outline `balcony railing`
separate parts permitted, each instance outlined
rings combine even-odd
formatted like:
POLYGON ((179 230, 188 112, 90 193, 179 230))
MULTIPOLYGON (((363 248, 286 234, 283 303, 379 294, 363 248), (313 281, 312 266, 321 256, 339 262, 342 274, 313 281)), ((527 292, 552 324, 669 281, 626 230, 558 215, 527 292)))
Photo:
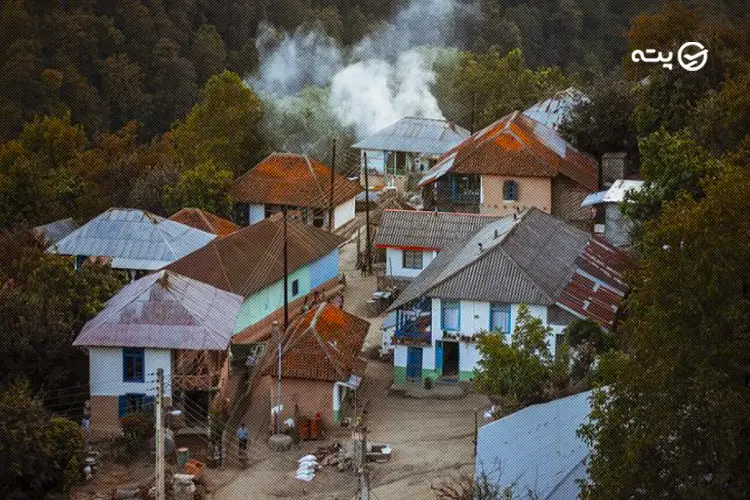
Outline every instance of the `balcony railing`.
POLYGON ((413 320, 407 321, 397 326, 394 340, 396 344, 407 345, 430 345, 432 341, 431 332, 431 316, 425 315, 413 320))

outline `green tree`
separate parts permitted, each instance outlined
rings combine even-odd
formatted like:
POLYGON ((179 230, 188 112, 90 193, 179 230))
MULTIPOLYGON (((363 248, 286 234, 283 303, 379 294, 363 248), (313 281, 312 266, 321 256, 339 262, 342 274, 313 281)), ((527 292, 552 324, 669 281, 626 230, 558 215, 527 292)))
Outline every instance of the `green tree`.
POLYGON ((615 340, 613 334, 603 329, 597 322, 587 319, 577 319, 570 323, 564 330, 565 339, 571 350, 571 374, 573 378, 579 380, 589 376, 595 370, 596 364, 602 355, 611 351, 615 348, 615 340))
POLYGON ((529 404, 544 400, 548 395, 555 367, 555 360, 549 349, 547 341, 552 329, 544 325, 541 319, 531 314, 528 306, 522 305, 518 310, 515 328, 508 343, 503 332, 487 332, 482 334, 477 341, 477 348, 482 355, 474 374, 474 380, 478 390, 486 394, 499 406, 502 414, 508 414, 529 404))
POLYGON ((626 350, 613 383, 595 396, 590 421, 580 432, 594 448, 589 465, 589 481, 583 486, 582 498, 744 498, 750 488, 750 449, 746 445, 750 430, 750 396, 747 391, 750 372, 750 242, 745 236, 750 233, 750 182, 745 172, 730 167, 704 183, 705 196, 700 201, 686 195, 666 205, 658 220, 651 223, 645 233, 643 259, 633 280, 633 291, 628 301, 628 317, 621 328, 626 350))
POLYGON ((164 194, 164 205, 169 214, 186 207, 197 208, 211 212, 221 216, 227 217, 231 214, 232 201, 228 194, 233 178, 231 172, 220 169, 209 159, 182 173, 176 185, 167 187, 164 194))
POLYGON ((176 124, 170 135, 178 155, 190 167, 212 160, 221 170, 228 170, 236 174, 244 173, 266 155, 263 140, 259 132, 259 127, 263 114, 263 107, 259 98, 242 81, 238 75, 226 71, 210 78, 202 92, 199 100, 186 116, 185 120, 176 124))
POLYGON ((213 75, 218 73, 225 69, 226 58, 227 56, 224 43, 215 26, 210 24, 204 24, 198 30, 192 45, 192 61, 197 73, 198 82, 201 86, 213 75))
POLYGON ((50 493, 57 492, 64 493, 81 481, 84 462, 84 437, 82 429, 74 422, 60 417, 50 417, 39 399, 34 397, 28 384, 20 381, 5 387, 0 387, 0 446, 3 451, 3 459, 0 463, 0 473, 4 479, 0 483, 0 496, 9 499, 44 498, 50 493))

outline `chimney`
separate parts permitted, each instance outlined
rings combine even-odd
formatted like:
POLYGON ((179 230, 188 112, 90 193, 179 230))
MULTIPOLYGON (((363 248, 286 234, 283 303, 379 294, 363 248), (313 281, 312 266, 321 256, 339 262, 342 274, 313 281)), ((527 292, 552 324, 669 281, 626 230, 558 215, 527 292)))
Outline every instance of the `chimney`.
POLYGON ((605 153, 602 155, 601 168, 601 178, 600 183, 602 188, 610 188, 614 182, 619 179, 624 179, 628 173, 627 168, 627 156, 625 152, 615 152, 611 153, 605 153))

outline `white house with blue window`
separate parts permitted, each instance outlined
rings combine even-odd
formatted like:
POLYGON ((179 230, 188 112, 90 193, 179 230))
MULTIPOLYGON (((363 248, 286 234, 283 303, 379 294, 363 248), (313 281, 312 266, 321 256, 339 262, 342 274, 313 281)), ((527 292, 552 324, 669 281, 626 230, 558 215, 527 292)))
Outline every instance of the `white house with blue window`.
POLYGON ((408 281, 417 277, 432 261, 441 249, 460 239, 465 238, 484 225, 500 217, 475 214, 444 212, 437 212, 406 210, 384 210, 375 240, 375 246, 385 250, 385 275, 394 279, 408 281))
POLYGON ((553 330, 548 341, 553 352, 564 328, 576 318, 590 318, 609 328, 613 325, 619 301, 626 293, 618 267, 606 267, 611 255, 617 255, 615 250, 603 243, 593 242, 591 235, 537 209, 530 209, 517 216, 507 216, 485 224, 468 237, 446 247, 402 293, 390 308, 396 315, 394 339, 394 385, 402 385, 409 381, 421 381, 426 378, 465 381, 471 378, 481 356, 476 347, 477 334, 489 331, 507 335, 511 333, 521 305, 528 305, 530 312, 553 330), (586 259, 592 245, 596 245, 598 260, 586 259))
POLYGON ((169 271, 159 271, 128 284, 109 300, 105 308, 85 325, 73 344, 88 350, 92 432, 99 437, 120 432, 120 418, 137 411, 152 411, 156 385, 156 371, 160 368, 164 371, 165 395, 170 403, 189 410, 189 420, 203 420, 213 398, 224 382, 223 371, 235 318, 242 302, 242 297, 169 271))

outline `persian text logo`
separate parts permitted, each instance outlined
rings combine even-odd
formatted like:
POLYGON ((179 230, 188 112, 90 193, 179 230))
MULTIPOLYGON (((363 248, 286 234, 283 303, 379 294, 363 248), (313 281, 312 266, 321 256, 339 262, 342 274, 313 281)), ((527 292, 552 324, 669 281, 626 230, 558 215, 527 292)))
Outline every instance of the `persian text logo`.
MULTIPOLYGON (((685 42, 679 49, 677 55, 677 61, 684 70, 693 72, 699 70, 705 66, 708 58, 708 51, 700 42, 685 42)), ((672 61, 674 57, 673 52, 664 53, 651 48, 644 50, 634 50, 631 55, 632 62, 661 63, 663 67, 669 70, 673 69, 672 61)))

